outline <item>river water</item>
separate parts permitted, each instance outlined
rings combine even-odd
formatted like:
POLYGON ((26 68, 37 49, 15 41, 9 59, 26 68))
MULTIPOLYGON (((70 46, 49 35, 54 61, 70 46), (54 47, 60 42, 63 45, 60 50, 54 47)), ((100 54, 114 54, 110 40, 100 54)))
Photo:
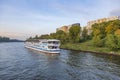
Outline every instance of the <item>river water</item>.
POLYGON ((24 48, 24 43, 20 42, 22 43, 12 42, 14 43, 0 43, 0 80, 120 80, 120 57, 116 56, 106 55, 101 54, 85 53, 77 51, 63 50, 61 50, 61 54, 60 55, 56 54, 48 54, 42 53, 28 49, 24 48))

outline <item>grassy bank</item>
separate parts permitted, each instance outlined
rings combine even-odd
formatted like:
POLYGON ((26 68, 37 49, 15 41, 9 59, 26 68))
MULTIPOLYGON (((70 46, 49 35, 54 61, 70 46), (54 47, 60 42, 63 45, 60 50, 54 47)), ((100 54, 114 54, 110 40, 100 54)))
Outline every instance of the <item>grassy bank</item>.
POLYGON ((116 54, 120 55, 120 51, 116 51, 116 52, 109 49, 105 47, 97 47, 93 46, 92 41, 85 41, 87 42, 79 43, 69 43, 63 44, 59 47, 65 49, 77 50, 84 51, 96 52, 105 53, 116 54))

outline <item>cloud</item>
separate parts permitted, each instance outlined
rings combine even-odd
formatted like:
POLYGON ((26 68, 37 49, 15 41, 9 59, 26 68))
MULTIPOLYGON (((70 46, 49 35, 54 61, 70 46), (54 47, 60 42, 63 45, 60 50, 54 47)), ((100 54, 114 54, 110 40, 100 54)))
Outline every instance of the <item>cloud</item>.
POLYGON ((0 6, 3 10, 1 15, 0 13, 0 32, 2 32, 1 34, 5 36, 5 35, 11 37, 11 38, 15 38, 16 37, 18 39, 23 38, 21 39, 28 37, 28 35, 30 36, 29 34, 33 35, 38 34, 38 35, 43 34, 49 33, 48 34, 51 32, 55 32, 56 28, 63 25, 64 24, 62 23, 67 24, 66 22, 63 22, 64 20, 69 22, 69 23, 72 22, 72 19, 68 21, 68 19, 64 17, 52 15, 44 14, 35 12, 30 10, 25 10, 27 11, 23 10, 22 12, 22 10, 11 5, 3 5, 1 6, 0 6), (23 35, 24 32, 24 37, 23 35), (49 31, 48 29, 49 27, 49 31))
POLYGON ((120 16, 120 7, 119 9, 113 10, 110 12, 110 15, 113 16, 120 16))

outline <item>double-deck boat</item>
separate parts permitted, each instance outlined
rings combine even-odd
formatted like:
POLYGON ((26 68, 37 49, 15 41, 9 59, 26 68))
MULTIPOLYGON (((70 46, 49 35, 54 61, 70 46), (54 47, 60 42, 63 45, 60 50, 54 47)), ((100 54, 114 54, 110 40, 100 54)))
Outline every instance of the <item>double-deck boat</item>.
POLYGON ((60 41, 56 39, 34 39, 36 40, 26 41, 25 43, 25 47, 31 49, 43 52, 48 53, 60 53, 60 47, 59 49, 60 44, 60 41))

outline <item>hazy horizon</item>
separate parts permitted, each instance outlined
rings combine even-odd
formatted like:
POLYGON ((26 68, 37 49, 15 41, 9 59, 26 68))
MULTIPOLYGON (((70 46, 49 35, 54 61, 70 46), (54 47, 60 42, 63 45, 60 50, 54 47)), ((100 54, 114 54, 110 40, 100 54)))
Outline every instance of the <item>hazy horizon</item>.
POLYGON ((56 31, 56 28, 60 27, 64 25, 69 25, 75 23, 80 23, 82 27, 86 25, 88 21, 95 20, 101 18, 113 16, 120 16, 120 4, 119 6, 120 0, 97 0, 93 1, 89 0, 0 0, 0 36, 5 36, 16 39, 21 39, 23 40, 31 36, 37 35, 46 34, 52 33, 56 31))

